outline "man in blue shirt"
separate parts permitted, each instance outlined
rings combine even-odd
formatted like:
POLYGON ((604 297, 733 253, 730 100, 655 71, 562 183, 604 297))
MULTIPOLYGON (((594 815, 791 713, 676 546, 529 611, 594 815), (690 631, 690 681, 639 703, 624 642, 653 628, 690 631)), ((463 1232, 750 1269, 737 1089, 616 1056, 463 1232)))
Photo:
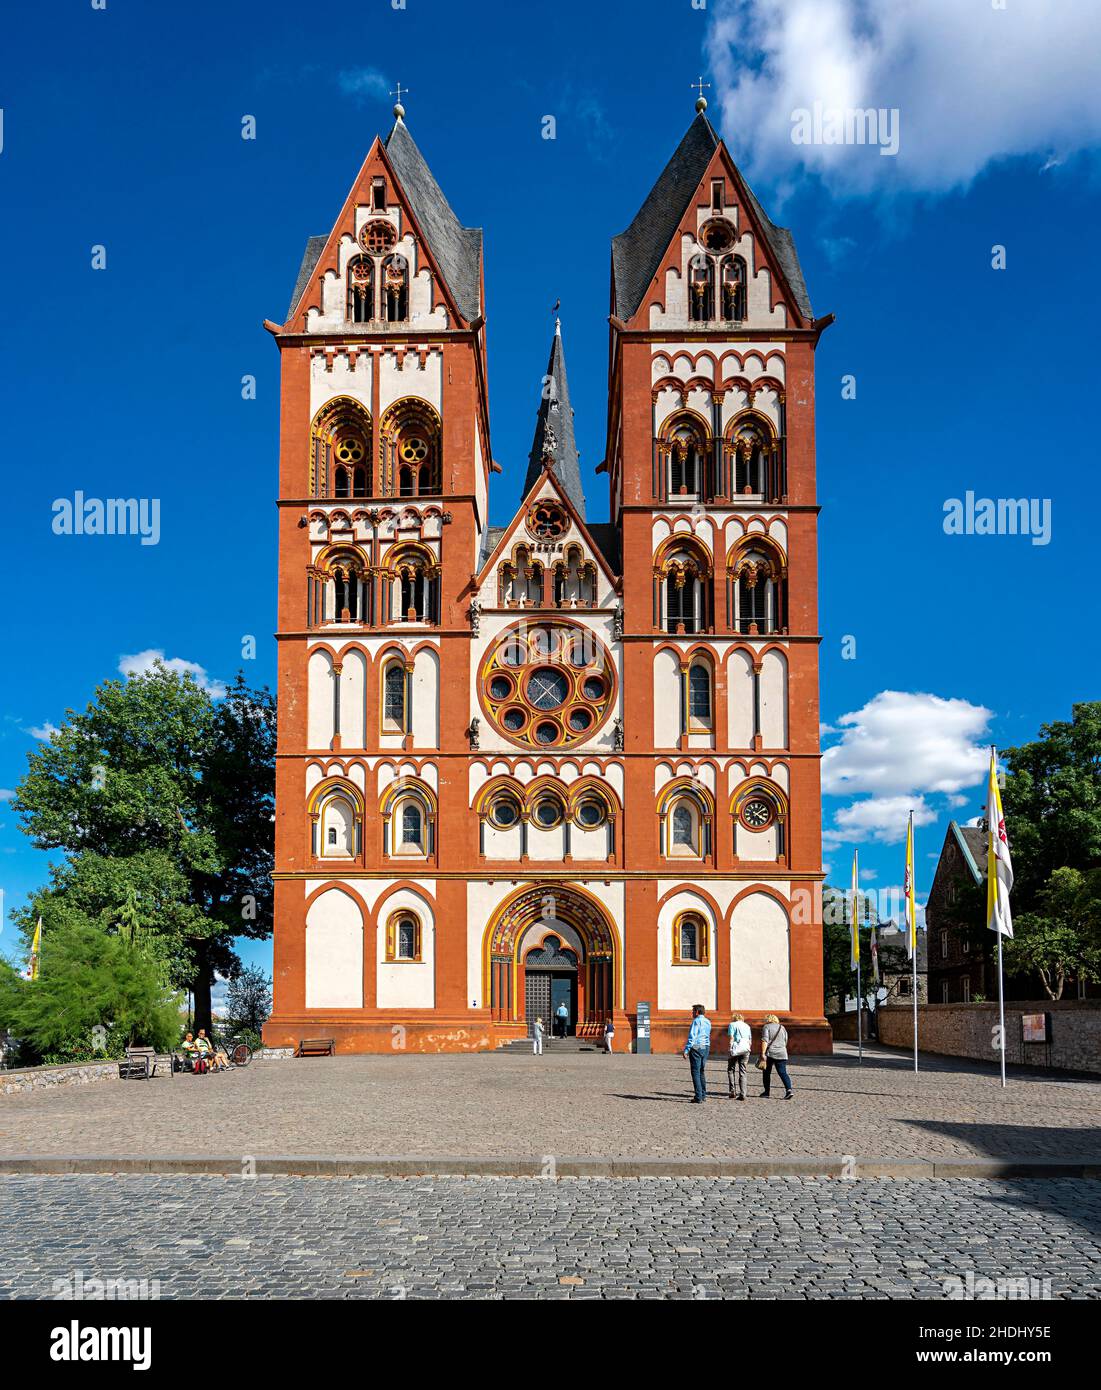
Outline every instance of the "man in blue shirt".
POLYGON ((711 1023, 706 1016, 704 1005, 695 1004, 692 1011, 693 1015, 692 1022, 684 1050, 684 1055, 689 1061, 695 1094, 691 1103, 703 1103, 706 1099, 705 1066, 710 1046, 711 1023))

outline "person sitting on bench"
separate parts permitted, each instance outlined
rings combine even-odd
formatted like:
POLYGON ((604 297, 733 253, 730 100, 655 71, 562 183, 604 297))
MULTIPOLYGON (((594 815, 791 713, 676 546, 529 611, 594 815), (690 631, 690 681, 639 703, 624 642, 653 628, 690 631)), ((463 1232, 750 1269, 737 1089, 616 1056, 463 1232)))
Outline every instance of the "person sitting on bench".
POLYGON ((208 1037, 205 1029, 200 1029, 196 1039, 196 1043, 201 1055, 207 1057, 211 1065, 211 1069, 217 1071, 229 1069, 229 1060, 227 1054, 208 1037))

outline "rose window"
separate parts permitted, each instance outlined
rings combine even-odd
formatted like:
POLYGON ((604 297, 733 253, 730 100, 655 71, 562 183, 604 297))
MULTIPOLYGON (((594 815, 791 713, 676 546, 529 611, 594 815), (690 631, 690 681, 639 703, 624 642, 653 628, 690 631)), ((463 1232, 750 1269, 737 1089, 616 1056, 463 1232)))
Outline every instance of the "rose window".
POLYGON ((565 623, 524 623, 502 633, 482 668, 480 691, 483 707, 491 723, 513 742, 532 747, 568 746, 594 735, 609 714, 615 687, 614 665, 606 648, 591 632, 565 623))
POLYGON ((540 540, 556 540, 568 530, 569 520, 564 508, 556 501, 541 501, 535 503, 528 512, 527 523, 529 531, 540 540))
POLYGON ((359 236, 360 245, 371 254, 379 255, 389 251, 396 241, 396 230, 391 222, 382 220, 376 220, 367 223, 360 231, 359 236))

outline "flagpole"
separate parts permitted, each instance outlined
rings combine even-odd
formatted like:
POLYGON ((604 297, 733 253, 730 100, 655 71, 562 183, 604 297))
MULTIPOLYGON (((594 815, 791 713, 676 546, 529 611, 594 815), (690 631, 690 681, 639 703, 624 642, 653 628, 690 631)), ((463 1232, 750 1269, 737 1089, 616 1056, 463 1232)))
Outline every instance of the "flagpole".
MULTIPOLYGON (((999 1015, 1000 1069, 1001 1087, 1006 1088, 1006 1063, 1003 966, 1003 936, 1000 919, 997 919, 997 952, 999 1015)), ((991 745, 992 764, 991 779, 996 784, 997 775, 995 746, 991 745)), ((995 873, 994 889, 996 902, 1001 886, 995 873)), ((988 839, 997 828, 990 825, 988 811, 988 839)))
POLYGON ((917 969, 916 900, 916 886, 913 862, 913 812, 911 808, 909 815, 909 829, 908 842, 910 854, 909 875, 909 893, 907 929, 911 949, 912 969, 913 1030, 914 1070, 917 1075, 919 1068, 918 1043, 918 1002, 917 969))
POLYGON ((858 1050, 858 1062, 862 1062, 862 1002, 861 969, 859 946, 859 935, 857 931, 857 996, 858 1050))

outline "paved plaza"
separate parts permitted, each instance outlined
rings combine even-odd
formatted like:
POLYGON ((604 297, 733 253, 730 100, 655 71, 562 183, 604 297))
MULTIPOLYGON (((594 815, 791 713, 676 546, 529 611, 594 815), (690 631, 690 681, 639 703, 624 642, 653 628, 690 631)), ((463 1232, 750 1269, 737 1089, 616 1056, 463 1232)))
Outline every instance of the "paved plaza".
POLYGON ((998 1085, 996 1067, 924 1056, 916 1079, 905 1056, 877 1048, 858 1066, 853 1048, 843 1046, 833 1058, 795 1058, 791 1066, 797 1097, 788 1103, 777 1085, 769 1102, 758 1098, 757 1073, 750 1073, 750 1099, 743 1104, 726 1100, 726 1059, 714 1059, 709 1068, 710 1103, 692 1106, 687 1063, 675 1056, 604 1056, 598 1053, 343 1057, 259 1062, 230 1074, 58 1087, 0 1097, 0 1154, 172 1155, 176 1154, 303 1155, 623 1156, 654 1158, 862 1156, 888 1158, 1101 1158, 1101 1081, 1016 1070, 1005 1092, 998 1085))
POLYGON ((1101 1184, 1091 1180, 923 1181, 796 1179, 521 1179, 511 1178, 364 1179, 69 1176, 0 1176, 0 1201, 9 1218, 0 1224, 0 1298, 51 1298, 75 1279, 142 1280, 162 1298, 260 1297, 321 1298, 744 1298, 752 1292, 771 1298, 944 1298, 971 1280, 1028 1279, 1035 1298, 1101 1298, 1101 1184))

